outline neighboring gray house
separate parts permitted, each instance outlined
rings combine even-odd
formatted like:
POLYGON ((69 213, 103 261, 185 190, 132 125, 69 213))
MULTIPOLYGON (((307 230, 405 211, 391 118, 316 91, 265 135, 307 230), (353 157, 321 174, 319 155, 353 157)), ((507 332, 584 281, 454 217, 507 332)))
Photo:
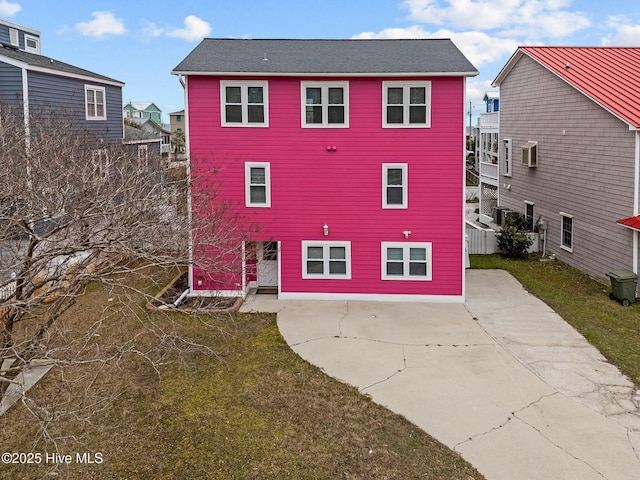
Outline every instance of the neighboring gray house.
POLYGON ((640 47, 520 47, 493 82, 500 87, 500 144, 499 205, 527 215, 545 234, 540 240, 546 252, 594 277, 604 279, 609 271, 623 268, 639 272, 640 153, 640 47))
POLYGON ((125 83, 59 61, 40 54, 40 33, 35 30, 0 20, 0 101, 5 102, 17 102, 24 112, 25 122, 40 108, 55 108, 73 114, 79 126, 90 130, 106 140, 123 140, 122 88, 125 83))
POLYGON ((171 132, 162 127, 161 125, 150 119, 127 119, 127 121, 138 126, 142 130, 148 133, 151 136, 148 138, 157 138, 160 142, 161 153, 166 154, 170 153, 170 142, 171 132))

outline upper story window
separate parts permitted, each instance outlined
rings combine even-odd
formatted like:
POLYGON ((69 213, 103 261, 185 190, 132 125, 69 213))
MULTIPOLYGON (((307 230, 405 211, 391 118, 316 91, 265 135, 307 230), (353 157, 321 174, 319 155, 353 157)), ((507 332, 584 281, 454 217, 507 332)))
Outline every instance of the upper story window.
POLYGON ((382 164, 382 208, 389 208, 406 209, 408 206, 408 191, 407 178, 408 164, 382 164))
POLYGON ((246 207, 271 207, 270 190, 270 164, 262 162, 256 163, 249 162, 245 164, 246 207))
POLYGON ((503 139, 502 143, 503 147, 503 152, 502 172, 504 176, 512 176, 512 139, 503 139))
POLYGON ((40 54, 40 45, 39 38, 25 34, 25 51, 32 53, 39 54, 40 54))
POLYGON ((85 95, 86 117, 87 120, 106 120, 106 101, 105 88, 103 87, 85 85, 85 95))
POLYGON ((266 81, 221 81, 221 120, 222 126, 247 126, 264 127, 268 126, 268 86, 266 81))
POLYGON ((431 82, 426 81, 422 82, 408 82, 390 81, 388 82, 383 82, 383 127, 392 128, 426 128, 430 127, 431 108, 431 82))
POLYGON ((301 87, 302 109, 302 127, 336 128, 348 127, 348 99, 349 95, 347 82, 302 82, 301 87))

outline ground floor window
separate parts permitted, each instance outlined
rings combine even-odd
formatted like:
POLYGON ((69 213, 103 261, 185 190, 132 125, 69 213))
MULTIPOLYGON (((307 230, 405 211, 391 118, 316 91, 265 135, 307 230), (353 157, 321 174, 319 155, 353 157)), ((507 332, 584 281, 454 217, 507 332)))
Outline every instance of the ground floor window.
POLYGON ((531 231, 533 231, 535 226, 534 221, 534 206, 533 202, 525 201, 525 216, 527 223, 528 226, 531 231))
POLYGON ((573 250, 573 217, 565 213, 560 213, 561 219, 561 247, 566 250, 571 251, 573 250))
POLYGON ((302 278, 326 278, 347 279, 351 279, 351 242, 327 241, 302 241, 302 278))
POLYGON ((432 246, 431 242, 425 243, 409 242, 405 243, 382 242, 382 280, 432 280, 432 246))

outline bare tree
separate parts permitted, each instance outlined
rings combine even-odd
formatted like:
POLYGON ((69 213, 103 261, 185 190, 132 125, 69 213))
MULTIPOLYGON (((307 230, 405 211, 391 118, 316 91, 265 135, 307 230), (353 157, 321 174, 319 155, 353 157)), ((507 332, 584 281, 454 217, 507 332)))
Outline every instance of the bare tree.
MULTIPOLYGON (((233 206, 216 201, 215 181, 192 195, 199 197, 190 222, 190 207, 185 204, 188 181, 186 175, 170 175, 159 157, 142 155, 119 144, 106 141, 74 124, 73 117, 61 110, 43 109, 31 114, 27 126, 19 108, 3 103, 0 112, 0 400, 11 384, 20 384, 19 376, 36 363, 58 366, 83 364, 116 365, 125 355, 138 355, 157 371, 164 361, 194 350, 208 352, 205 347, 179 335, 134 303, 132 295, 146 294, 151 275, 140 282, 138 278, 146 272, 187 267, 192 251, 207 252, 196 259, 207 272, 237 268, 238 249, 250 234, 233 206), (137 342, 143 335, 138 331, 120 338, 118 344, 106 346, 95 342, 100 330, 109 321, 117 328, 117 309, 135 311, 146 335, 144 343, 137 342), (77 300, 94 281, 110 288, 114 303, 97 306, 97 313, 72 312, 77 300)), ((22 402, 47 426, 64 414, 84 417, 108 404, 107 388, 95 393, 87 388, 85 400, 72 404, 66 400, 54 406, 33 403, 26 392, 21 392, 22 402)))

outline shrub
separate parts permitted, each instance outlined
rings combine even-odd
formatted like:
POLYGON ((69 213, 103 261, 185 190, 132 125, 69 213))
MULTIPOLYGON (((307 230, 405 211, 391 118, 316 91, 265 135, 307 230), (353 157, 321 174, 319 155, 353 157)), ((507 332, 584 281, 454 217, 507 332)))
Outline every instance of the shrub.
POLYGON ((497 245, 502 254, 511 258, 527 258, 529 248, 533 243, 533 239, 527 234, 530 230, 530 223, 524 215, 511 213, 507 218, 505 224, 496 235, 497 245))

